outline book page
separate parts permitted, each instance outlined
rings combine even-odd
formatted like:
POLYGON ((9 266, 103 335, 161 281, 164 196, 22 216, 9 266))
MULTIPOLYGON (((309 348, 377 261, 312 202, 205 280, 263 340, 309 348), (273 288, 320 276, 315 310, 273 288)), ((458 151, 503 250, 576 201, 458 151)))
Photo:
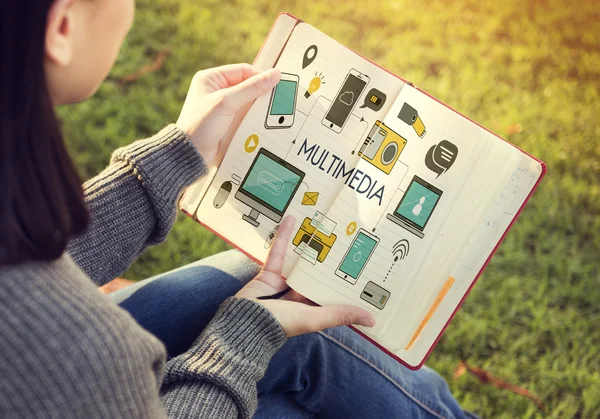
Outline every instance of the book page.
POLYGON ((427 354, 479 274, 511 224, 542 174, 543 169, 540 163, 508 144, 500 141, 490 133, 484 132, 483 135, 492 139, 497 151, 506 155, 514 154, 517 158, 510 158, 511 163, 507 162, 503 172, 503 182, 490 208, 479 221, 475 232, 464 248, 463 256, 447 272, 447 277, 452 279, 452 284, 439 301, 437 299, 438 295, 428 301, 424 309, 419 312, 416 323, 410 327, 410 338, 405 346, 396 351, 397 355, 411 365, 418 365, 427 354))
MULTIPOLYGON (((354 174, 358 177, 343 188, 327 214, 328 219, 344 227, 326 262, 315 267, 300 260, 289 281, 290 285, 302 294, 323 304, 357 304, 370 311, 376 318, 377 324, 374 328, 364 329, 365 333, 380 341, 392 327, 398 343, 397 307, 407 305, 420 295, 417 291, 409 292, 415 283, 428 284, 432 288, 436 286, 427 274, 419 274, 424 265, 440 263, 455 258, 453 245, 441 256, 432 256, 433 244, 442 242, 441 233, 463 194, 465 185, 489 144, 481 139, 481 131, 479 127, 412 87, 405 86, 382 121, 378 121, 366 136, 354 174), (362 176, 369 176, 370 184, 361 181, 362 176)), ((460 232, 453 235, 460 242, 459 234, 469 234, 465 228, 480 206, 491 200, 493 191, 488 191, 493 179, 486 183, 477 202, 461 219, 460 232)))
MULTIPOLYGON (((297 19, 287 14, 280 14, 270 31, 253 63, 258 68, 264 70, 271 68, 274 66, 281 52, 298 21, 297 19)), ((195 217, 196 212, 217 171, 217 167, 212 167, 207 175, 203 176, 187 188, 179 203, 180 209, 195 217)), ((229 144, 233 136, 250 107, 250 104, 239 110, 234 117, 231 127, 223 140, 224 144, 229 144)), ((222 161, 223 155, 220 155, 215 158, 215 164, 217 165, 222 161)), ((228 146, 222 146, 223 150, 227 150, 228 146)))
POLYGON ((289 279, 290 285, 305 296, 322 304, 357 304, 370 311, 377 319, 376 327, 358 329, 415 366, 422 360, 476 276, 457 273, 457 264, 480 270, 482 261, 486 259, 514 216, 540 175, 540 171, 515 169, 525 159, 528 165, 535 161, 514 147, 491 134, 432 98, 412 87, 405 86, 382 121, 368 133, 359 154, 361 158, 349 183, 341 190, 326 216, 335 224, 345 226, 345 233, 339 236, 325 263, 314 265, 300 259, 289 279), (386 160, 386 149, 399 149, 391 161, 386 160), (361 184, 360 179, 365 174, 372 180, 369 184, 361 184), (485 228, 493 218, 494 229, 485 228), (494 212, 500 208, 504 218, 494 212), (362 189, 371 191, 360 195, 362 189))
POLYGON ((345 234, 346 225, 339 224, 326 216, 339 191, 349 183, 358 193, 374 200, 375 179, 365 172, 357 179, 354 169, 361 159, 358 154, 368 133, 387 113, 404 84, 401 80, 349 50, 309 25, 302 23, 295 28, 276 65, 282 72, 282 79, 272 93, 257 99, 240 125, 222 162, 195 215, 203 223, 260 261, 264 261, 281 219, 286 215, 294 215, 297 223, 286 257, 285 277, 300 258, 312 266, 319 266, 326 262, 339 237, 345 234))

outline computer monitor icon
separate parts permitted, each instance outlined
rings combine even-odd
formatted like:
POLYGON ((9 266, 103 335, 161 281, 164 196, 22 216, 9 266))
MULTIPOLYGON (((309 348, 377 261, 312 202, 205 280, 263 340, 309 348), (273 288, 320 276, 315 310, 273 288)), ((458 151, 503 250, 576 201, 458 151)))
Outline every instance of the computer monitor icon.
POLYGON ((424 229, 431 217, 442 195, 442 191, 417 176, 414 176, 405 193, 401 199, 393 213, 387 214, 386 218, 406 229, 420 238, 424 237, 424 229))
POLYGON ((250 213, 242 216, 244 220, 256 227, 260 226, 257 218, 261 213, 277 223, 281 220, 304 177, 305 173, 263 148, 260 148, 254 160, 236 193, 235 198, 251 207, 250 213))

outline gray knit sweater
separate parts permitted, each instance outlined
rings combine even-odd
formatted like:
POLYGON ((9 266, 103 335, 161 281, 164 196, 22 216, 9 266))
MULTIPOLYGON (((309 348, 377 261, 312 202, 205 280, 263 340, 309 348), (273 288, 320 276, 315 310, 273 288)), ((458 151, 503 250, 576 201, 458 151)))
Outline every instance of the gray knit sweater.
POLYGON ((146 246, 159 242, 165 238, 175 218, 177 197, 184 187, 206 172, 202 159, 184 133, 174 126, 169 126, 152 138, 138 141, 114 153, 110 166, 84 186, 92 221, 88 231, 70 244, 69 253, 50 263, 32 263, 9 268, 0 267, 0 418, 144 418, 175 417, 246 418, 252 415, 257 405, 256 382, 262 377, 271 357, 285 342, 285 334, 273 316, 260 305, 249 300, 230 298, 223 303, 212 321, 188 352, 165 363, 165 349, 160 341, 137 324, 129 314, 100 293, 96 287, 121 274, 146 246))

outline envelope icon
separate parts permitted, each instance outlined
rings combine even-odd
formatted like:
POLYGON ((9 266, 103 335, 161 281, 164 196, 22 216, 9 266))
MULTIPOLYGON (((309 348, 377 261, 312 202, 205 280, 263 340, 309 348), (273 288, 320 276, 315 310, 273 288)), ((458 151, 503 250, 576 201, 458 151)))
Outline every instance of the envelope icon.
POLYGON ((302 201, 302 205, 308 206, 312 206, 316 205, 319 196, 319 192, 305 192, 303 196, 302 201))

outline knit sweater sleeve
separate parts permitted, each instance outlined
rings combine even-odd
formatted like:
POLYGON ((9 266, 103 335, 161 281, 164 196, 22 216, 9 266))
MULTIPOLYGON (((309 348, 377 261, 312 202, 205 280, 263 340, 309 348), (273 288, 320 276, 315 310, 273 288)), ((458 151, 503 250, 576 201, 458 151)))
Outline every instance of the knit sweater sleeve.
POLYGON ((286 336, 281 326, 266 308, 254 301, 232 297, 222 304, 214 318, 189 351, 169 361, 166 365, 164 380, 161 389, 161 400, 170 418, 251 418, 257 407, 257 383, 263 376, 271 358, 286 341, 286 336))
POLYGON ((89 209, 91 221, 87 230, 69 243, 68 251, 73 259, 96 284, 103 285, 121 274, 147 246, 161 242, 165 239, 176 217, 176 202, 183 189, 208 171, 204 161, 184 132, 174 125, 170 125, 151 138, 137 141, 114 152, 109 166, 100 174, 84 184, 85 199, 89 209))
MULTIPOLYGON (((145 247, 164 240, 174 220, 177 198, 184 187, 206 172, 204 162, 184 133, 175 126, 169 126, 152 138, 138 141, 115 152, 107 169, 84 185, 85 197, 91 213, 91 225, 85 233, 72 241, 69 246, 69 253, 86 274, 99 284, 109 281, 120 274, 145 247)), ((162 406, 170 418, 250 418, 257 407, 257 382, 263 375, 272 356, 286 341, 285 333, 275 318, 261 305, 253 301, 232 297, 222 304, 216 315, 189 351, 169 361, 166 365, 163 377, 158 376, 157 381, 162 383, 159 396, 162 406)), ((129 377, 125 388, 148 387, 134 377, 129 377)), ((155 406, 156 394, 147 398, 148 405, 155 406)))
POLYGON ((174 419, 215 418, 223 419, 250 418, 257 406, 257 381, 263 376, 271 357, 285 341, 283 329, 269 311, 256 302, 232 297, 224 302, 212 321, 188 352, 165 363, 165 348, 157 338, 145 330, 124 310, 102 295, 70 258, 65 255, 56 261, 33 263, 15 267, 0 267, 0 413, 1 419, 66 418, 81 418, 174 419))

